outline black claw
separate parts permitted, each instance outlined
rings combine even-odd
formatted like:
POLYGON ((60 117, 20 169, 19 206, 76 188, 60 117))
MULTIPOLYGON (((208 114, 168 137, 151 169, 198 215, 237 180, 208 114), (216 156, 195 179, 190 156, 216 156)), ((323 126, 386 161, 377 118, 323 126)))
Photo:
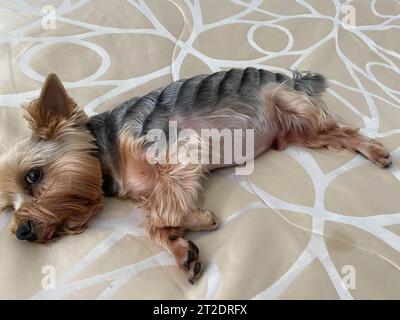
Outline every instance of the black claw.
POLYGON ((197 256, 199 254, 199 250, 198 248, 192 241, 188 240, 189 248, 195 251, 196 253, 197 256))
POLYGON ((195 276, 196 276, 200 273, 201 269, 201 264, 200 262, 196 262, 196 263, 193 270, 195 276))
POLYGON ((193 280, 192 278, 187 281, 192 285, 194 285, 194 278, 193 280))
POLYGON ((187 254, 187 262, 189 263, 195 260, 197 255, 196 254, 193 250, 189 250, 187 254))
POLYGON ((389 163, 383 166, 385 169, 391 166, 392 162, 389 163))

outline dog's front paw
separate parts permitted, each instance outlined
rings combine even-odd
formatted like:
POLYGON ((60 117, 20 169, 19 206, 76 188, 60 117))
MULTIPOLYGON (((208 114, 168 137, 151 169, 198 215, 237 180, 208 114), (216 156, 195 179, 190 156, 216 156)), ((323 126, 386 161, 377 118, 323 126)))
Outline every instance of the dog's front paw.
POLYGON ((194 284, 195 281, 199 278, 202 268, 201 262, 199 260, 199 249, 192 241, 181 238, 177 238, 174 242, 174 248, 175 246, 174 254, 178 265, 180 269, 184 271, 190 284, 194 284))
POLYGON ((190 213, 186 215, 184 220, 183 225, 186 229, 193 231, 209 231, 214 230, 218 228, 218 219, 212 211, 199 208, 190 213))
POLYGON ((205 218, 203 219, 205 220, 204 227, 205 225, 204 230, 208 230, 208 231, 217 229, 219 225, 218 220, 215 214, 210 210, 201 210, 205 218))

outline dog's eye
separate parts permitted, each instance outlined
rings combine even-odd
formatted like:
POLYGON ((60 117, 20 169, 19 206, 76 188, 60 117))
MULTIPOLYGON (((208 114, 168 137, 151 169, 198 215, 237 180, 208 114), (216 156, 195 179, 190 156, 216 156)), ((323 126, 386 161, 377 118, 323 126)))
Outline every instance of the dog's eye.
POLYGON ((32 169, 27 173, 25 177, 25 181, 30 185, 36 184, 41 181, 42 176, 42 172, 40 169, 36 168, 32 169))

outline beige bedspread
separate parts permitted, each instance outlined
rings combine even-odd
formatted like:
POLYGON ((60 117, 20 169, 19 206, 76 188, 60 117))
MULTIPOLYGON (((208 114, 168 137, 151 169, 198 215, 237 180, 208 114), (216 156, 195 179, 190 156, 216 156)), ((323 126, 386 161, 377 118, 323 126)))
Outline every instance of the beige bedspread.
POLYGON ((349 152, 311 151, 292 147, 284 152, 270 151, 257 160, 254 173, 248 176, 236 176, 233 169, 225 169, 212 176, 205 185, 204 207, 213 210, 221 222, 219 230, 207 233, 193 233, 189 236, 199 247, 206 269, 195 287, 186 283, 170 255, 151 243, 144 235, 142 214, 133 203, 107 199, 104 210, 95 218, 86 232, 78 236, 70 236, 50 245, 41 245, 18 241, 9 231, 10 214, 0 215, 0 298, 67 299, 149 299, 153 298, 180 299, 287 299, 309 298, 324 299, 400 298, 400 2, 395 0, 358 0, 350 1, 328 0, 111 0, 26 0, 0 1, 0 151, 28 133, 21 115, 20 104, 37 96, 45 75, 56 72, 77 102, 90 114, 107 110, 130 97, 143 94, 179 78, 235 67, 251 66, 284 72, 286 68, 321 72, 329 78, 330 88, 324 96, 331 108, 350 123, 361 127, 363 133, 382 141, 392 152, 395 164, 386 171, 349 152))

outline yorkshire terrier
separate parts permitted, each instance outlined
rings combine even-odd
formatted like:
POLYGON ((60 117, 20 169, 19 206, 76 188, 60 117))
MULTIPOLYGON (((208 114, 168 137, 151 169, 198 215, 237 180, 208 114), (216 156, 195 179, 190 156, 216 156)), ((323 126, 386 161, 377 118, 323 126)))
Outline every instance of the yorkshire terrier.
POLYGON ((135 97, 109 111, 90 117, 71 99, 55 73, 48 76, 38 99, 32 101, 25 106, 27 120, 32 132, 31 136, 17 144, 0 156, 0 209, 13 211, 11 229, 18 239, 44 243, 66 234, 76 234, 84 231, 90 219, 101 209, 103 196, 113 196, 137 201, 147 213, 147 233, 152 240, 172 253, 191 284, 199 277, 202 268, 199 258, 199 251, 195 244, 185 238, 185 230, 211 230, 217 228, 217 219, 211 211, 198 208, 197 200, 202 187, 202 178, 210 171, 228 164, 196 163, 172 161, 169 155, 164 162, 149 161, 147 150, 153 144, 144 138, 153 129, 166 131, 170 121, 176 121, 179 130, 190 128, 198 135, 202 129, 254 130, 254 158, 271 148, 281 150, 292 144, 310 148, 347 149, 360 153, 377 165, 386 168, 391 164, 390 154, 379 142, 361 135, 358 130, 346 124, 327 109, 320 97, 327 87, 325 78, 320 74, 294 72, 291 76, 253 68, 223 71, 176 81, 142 97, 135 97))

